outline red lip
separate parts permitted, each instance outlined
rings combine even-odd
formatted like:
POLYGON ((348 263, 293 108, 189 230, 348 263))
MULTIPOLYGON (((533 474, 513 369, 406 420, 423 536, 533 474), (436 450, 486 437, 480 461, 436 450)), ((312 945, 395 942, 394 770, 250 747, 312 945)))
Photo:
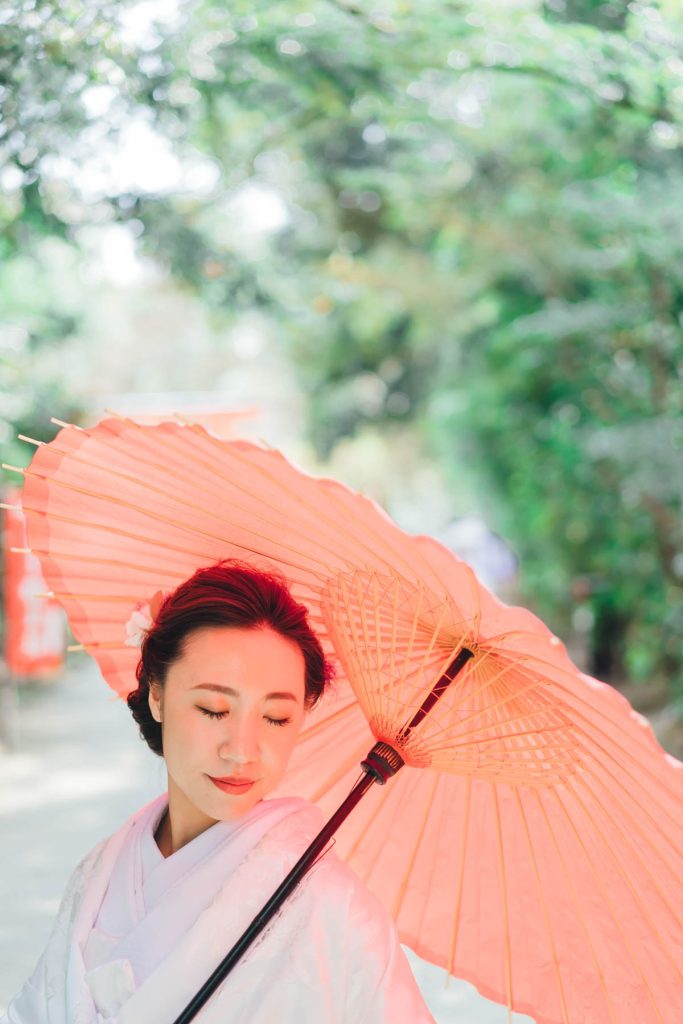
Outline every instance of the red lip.
POLYGON ((218 778, 210 776, 207 776, 213 784, 223 792, 236 794, 248 792, 257 781, 236 776, 218 778))

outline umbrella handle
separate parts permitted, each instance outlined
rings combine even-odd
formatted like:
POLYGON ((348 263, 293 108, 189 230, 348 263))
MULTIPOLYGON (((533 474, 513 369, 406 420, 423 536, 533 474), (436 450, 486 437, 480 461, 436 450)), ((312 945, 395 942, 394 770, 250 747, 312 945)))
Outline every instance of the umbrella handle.
MULTIPOLYGON (((365 767, 365 773, 349 793, 338 809, 324 826, 242 935, 174 1022, 172 1024, 188 1024, 219 986, 312 866, 335 832, 368 789, 376 782, 383 782, 375 772, 374 767, 365 767)), ((384 777, 395 773, 391 769, 384 777)), ((377 764, 377 770, 382 771, 381 765, 377 764)), ((375 748, 368 755, 369 760, 375 748)), ((378 757, 384 760, 380 752, 378 757)))

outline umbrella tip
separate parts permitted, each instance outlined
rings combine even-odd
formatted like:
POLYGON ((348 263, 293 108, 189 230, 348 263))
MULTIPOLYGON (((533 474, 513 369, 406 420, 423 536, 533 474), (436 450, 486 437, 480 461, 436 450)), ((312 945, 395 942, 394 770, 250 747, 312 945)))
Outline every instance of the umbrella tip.
POLYGON ((54 424, 63 428, 68 428, 77 430, 84 433, 88 433, 83 428, 75 424, 68 422, 62 420, 56 417, 51 417, 50 421, 54 424))

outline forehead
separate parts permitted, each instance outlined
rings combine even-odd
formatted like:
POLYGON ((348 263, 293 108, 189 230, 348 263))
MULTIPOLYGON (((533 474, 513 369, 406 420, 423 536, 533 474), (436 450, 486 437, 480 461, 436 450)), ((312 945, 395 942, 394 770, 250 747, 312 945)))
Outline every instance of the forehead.
POLYGON ((303 698, 305 683, 305 663, 303 654, 297 643, 268 628, 244 628, 219 626, 201 628, 190 633, 185 639, 178 658, 169 668, 166 681, 189 689, 203 683, 239 690, 264 692, 288 690, 303 698))

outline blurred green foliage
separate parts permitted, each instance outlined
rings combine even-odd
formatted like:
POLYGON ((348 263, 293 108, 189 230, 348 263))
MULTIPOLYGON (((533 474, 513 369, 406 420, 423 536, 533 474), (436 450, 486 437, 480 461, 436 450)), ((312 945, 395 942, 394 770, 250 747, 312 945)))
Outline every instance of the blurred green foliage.
POLYGON ((44 404, 70 403, 55 363, 41 382, 40 351, 75 329, 80 303, 60 288, 63 261, 78 261, 86 227, 114 221, 129 225, 139 248, 199 294, 220 323, 255 308, 275 322, 309 389, 311 433, 322 455, 366 423, 411 423, 438 456, 456 489, 464 466, 477 471, 487 519, 518 549, 524 597, 562 633, 579 620, 591 633, 592 668, 604 678, 665 679, 675 693, 683 691, 683 226, 683 17, 678 0, 622 3, 618 0, 438 0, 370 2, 347 0, 195 2, 179 5, 32 0, 4 9, 0 63, 2 268, 0 291, 9 326, 3 340, 0 388, 10 390, 5 439, 44 404), (106 163, 133 124, 165 139, 179 169, 173 186, 134 185, 106 163), (245 229, 238 202, 247 194, 265 224, 260 233, 245 229))

